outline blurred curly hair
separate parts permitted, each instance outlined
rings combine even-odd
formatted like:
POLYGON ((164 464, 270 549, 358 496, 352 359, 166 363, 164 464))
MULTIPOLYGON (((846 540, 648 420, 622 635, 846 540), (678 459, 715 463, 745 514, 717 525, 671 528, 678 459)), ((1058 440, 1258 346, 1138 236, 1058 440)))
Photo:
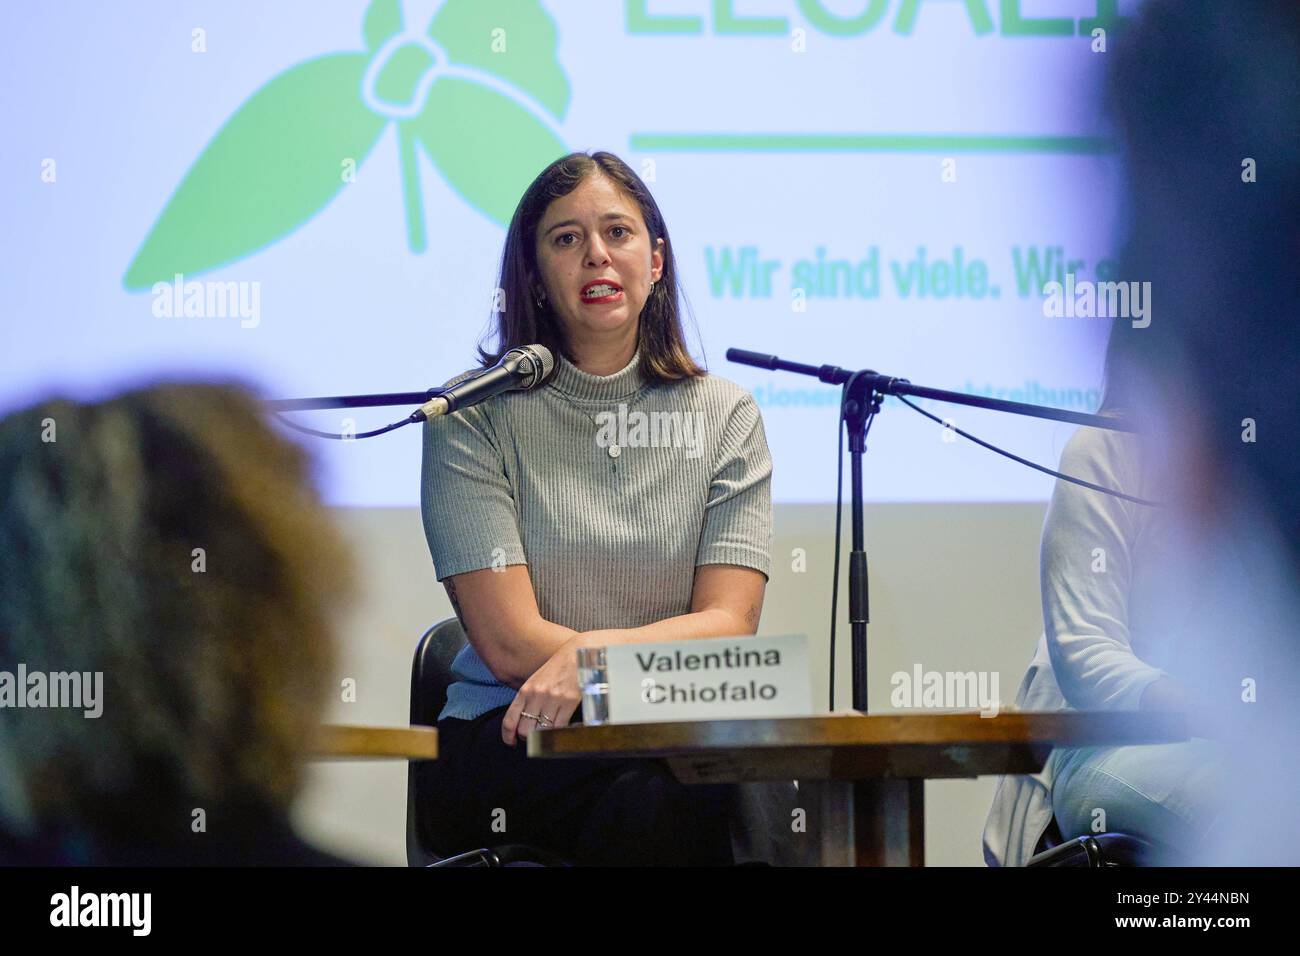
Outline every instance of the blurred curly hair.
POLYGON ((191 808, 250 806, 286 811, 301 782, 301 758, 318 724, 335 664, 334 613, 348 602, 351 559, 311 485, 310 461, 302 450, 270 429, 254 395, 234 385, 158 384, 89 405, 59 398, 13 413, 0 421, 0 669, 103 672, 102 716, 88 719, 81 709, 0 709, 0 755, 8 765, 7 798, 22 828, 68 827, 130 838, 158 835, 163 815, 189 830, 191 808))

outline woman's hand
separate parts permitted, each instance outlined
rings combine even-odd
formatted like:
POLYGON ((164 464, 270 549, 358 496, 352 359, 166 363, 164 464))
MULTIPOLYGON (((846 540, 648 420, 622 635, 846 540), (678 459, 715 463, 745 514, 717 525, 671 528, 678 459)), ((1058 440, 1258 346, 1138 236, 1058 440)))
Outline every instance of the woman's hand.
POLYGON ((560 727, 568 724, 581 699, 577 673, 577 649, 580 645, 579 635, 564 644, 522 684, 502 720, 502 740, 511 747, 518 741, 526 739, 528 733, 538 725, 539 720, 525 714, 548 718, 540 721, 543 727, 560 727))

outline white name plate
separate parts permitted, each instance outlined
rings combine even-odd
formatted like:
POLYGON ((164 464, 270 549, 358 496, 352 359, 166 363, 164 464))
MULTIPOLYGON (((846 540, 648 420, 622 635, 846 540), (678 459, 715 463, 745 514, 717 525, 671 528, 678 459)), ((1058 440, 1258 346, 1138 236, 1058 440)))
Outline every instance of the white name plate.
POLYGON ((606 647, 609 723, 629 723, 757 717, 813 716, 811 682, 806 635, 782 636, 749 636, 613 645, 606 647))

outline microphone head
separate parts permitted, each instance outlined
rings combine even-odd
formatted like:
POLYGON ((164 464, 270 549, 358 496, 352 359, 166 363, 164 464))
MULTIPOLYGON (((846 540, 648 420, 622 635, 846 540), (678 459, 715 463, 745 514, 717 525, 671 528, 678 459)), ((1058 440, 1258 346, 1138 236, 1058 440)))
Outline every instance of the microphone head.
POLYGON ((547 380, 554 371, 555 361, 552 352, 546 347, 539 344, 534 344, 510 350, 503 363, 512 356, 518 356, 513 363, 513 367, 524 376, 517 388, 527 390, 535 388, 547 380))

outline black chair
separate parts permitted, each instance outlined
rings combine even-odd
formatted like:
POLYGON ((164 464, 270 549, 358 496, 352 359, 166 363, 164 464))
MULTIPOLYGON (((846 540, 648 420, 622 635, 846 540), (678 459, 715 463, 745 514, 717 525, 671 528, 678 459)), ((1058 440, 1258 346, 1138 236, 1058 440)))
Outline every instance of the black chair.
MULTIPOLYGON (((570 866, 568 862, 554 853, 526 845, 512 844, 480 849, 447 857, 442 856, 429 840, 428 815, 435 810, 421 787, 423 772, 433 768, 430 762, 409 761, 408 768, 407 829, 406 834, 408 865, 414 867, 443 866, 490 867, 509 865, 570 866)), ((435 624, 426 631, 418 643, 413 660, 410 705, 410 722, 412 726, 436 726, 438 715, 446 704, 448 688, 453 681, 451 664, 456 655, 468 642, 458 619, 454 617, 435 624)))
POLYGON ((1025 865, 1029 867, 1066 867, 1079 868, 1134 867, 1177 864, 1177 859, 1172 848, 1127 833, 1111 832, 1081 836, 1070 840, 1064 840, 1054 816, 1047 830, 1040 839, 1036 853, 1025 865))

